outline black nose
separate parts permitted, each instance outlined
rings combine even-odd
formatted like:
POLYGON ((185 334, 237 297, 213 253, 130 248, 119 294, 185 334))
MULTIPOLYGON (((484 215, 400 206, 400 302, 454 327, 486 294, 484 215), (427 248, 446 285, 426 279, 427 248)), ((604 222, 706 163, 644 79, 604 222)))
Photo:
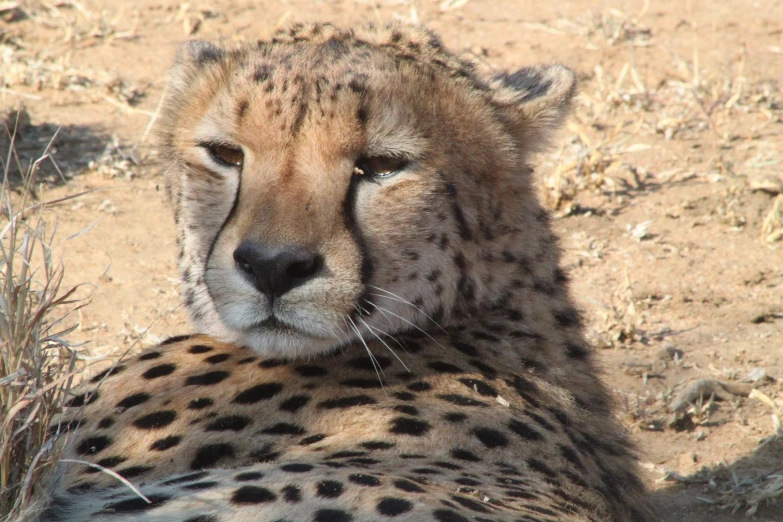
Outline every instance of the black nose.
POLYGON ((233 256, 240 270, 249 276, 258 290, 263 293, 272 297, 278 297, 313 278, 320 270, 322 263, 320 256, 316 255, 301 247, 291 245, 279 246, 265 246, 255 242, 246 240, 234 251, 233 256))

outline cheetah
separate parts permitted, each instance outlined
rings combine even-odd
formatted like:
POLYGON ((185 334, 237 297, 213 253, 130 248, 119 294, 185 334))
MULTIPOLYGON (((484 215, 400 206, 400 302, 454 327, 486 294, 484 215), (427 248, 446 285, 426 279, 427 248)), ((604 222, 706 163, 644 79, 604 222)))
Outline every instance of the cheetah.
POLYGON ((577 87, 575 73, 561 65, 538 66, 487 76, 449 50, 427 29, 399 24, 343 30, 329 24, 295 25, 257 43, 227 49, 198 40, 183 44, 172 71, 159 131, 167 190, 174 208, 184 300, 199 334, 177 337, 96 375, 72 399, 55 429, 66 434, 68 458, 42 520, 73 521, 93 520, 319 522, 652 521, 649 499, 637 472, 634 449, 616 420, 574 302, 547 214, 535 195, 531 163, 566 117, 577 87), (109 469, 138 487, 138 494, 101 469, 109 469))

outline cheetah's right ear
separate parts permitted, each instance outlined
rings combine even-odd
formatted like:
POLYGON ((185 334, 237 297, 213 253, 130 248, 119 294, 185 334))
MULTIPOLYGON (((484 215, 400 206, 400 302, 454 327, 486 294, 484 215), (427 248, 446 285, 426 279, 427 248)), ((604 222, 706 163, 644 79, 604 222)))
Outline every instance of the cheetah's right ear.
POLYGON ((492 90, 491 99, 494 105, 500 109, 522 149, 527 152, 535 152, 546 148, 553 132, 561 126, 569 113, 572 100, 576 92, 577 80, 573 71, 559 64, 524 68, 513 73, 504 73, 494 76, 489 82, 492 90))
POLYGON ((171 86, 176 90, 184 90, 189 82, 198 72, 209 64, 218 62, 225 56, 225 51, 221 48, 209 42, 201 40, 190 40, 181 44, 178 49, 175 63, 170 72, 171 76, 171 86))

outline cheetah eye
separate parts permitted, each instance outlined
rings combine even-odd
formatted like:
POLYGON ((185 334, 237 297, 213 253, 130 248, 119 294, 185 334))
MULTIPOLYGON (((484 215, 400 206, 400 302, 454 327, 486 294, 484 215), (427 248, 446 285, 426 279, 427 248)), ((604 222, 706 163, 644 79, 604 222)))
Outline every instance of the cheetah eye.
POLYGON ((381 156, 363 157, 356 162, 356 172, 361 175, 367 176, 376 179, 384 179, 389 178, 395 175, 405 168, 409 162, 401 158, 381 156))
POLYGON ((216 162, 225 166, 234 167, 242 167, 244 158, 244 155, 241 149, 222 144, 208 143, 203 145, 207 150, 216 162))

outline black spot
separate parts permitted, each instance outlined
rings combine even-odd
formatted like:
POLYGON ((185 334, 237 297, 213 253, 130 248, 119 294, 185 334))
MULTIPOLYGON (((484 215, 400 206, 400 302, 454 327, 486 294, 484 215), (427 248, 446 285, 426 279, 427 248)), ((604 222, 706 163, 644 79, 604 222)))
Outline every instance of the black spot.
POLYGON ((456 405, 460 406, 483 407, 489 406, 488 404, 482 401, 476 400, 462 395, 456 394, 448 394, 444 395, 438 395, 438 398, 456 405))
POLYGON ((163 410, 151 413, 138 418, 133 423, 134 426, 140 429, 151 430, 162 428, 172 423, 177 417, 176 411, 171 410, 163 410))
POLYGON ((393 407, 393 410, 404 414, 409 415, 415 416, 419 413, 417 408, 407 405, 398 405, 393 407))
POLYGON ((270 78, 271 72, 271 68, 267 64, 258 65, 253 75, 253 80, 258 83, 265 82, 270 78))
POLYGON ((276 460, 280 456, 279 452, 272 451, 273 445, 271 444, 265 444, 262 448, 250 452, 248 456, 250 459, 256 462, 270 462, 276 460))
POLYGON ((538 292, 548 296, 554 296, 557 292, 557 287, 552 283, 548 281, 541 279, 534 279, 533 289, 538 292))
POLYGON ((291 397, 279 405, 279 409, 284 411, 295 412, 305 405, 310 401, 310 397, 305 395, 297 395, 291 397))
POLYGON ((407 417, 397 417, 391 421, 390 433, 401 435, 422 436, 428 432, 431 426, 426 422, 418 419, 407 417))
POLYGON ((378 478, 371 475, 363 474, 351 474, 348 478, 349 481, 360 485, 373 487, 378 486, 382 483, 378 478))
POLYGON ((302 497, 300 489, 297 486, 289 485, 282 488, 283 496, 286 501, 290 503, 296 503, 300 502, 302 497))
POLYGON ((245 481, 252 481, 261 479, 264 475, 259 472, 244 472, 240 473, 232 478, 236 481, 242 482, 245 481))
POLYGON ((234 450, 233 446, 227 443, 214 443, 205 445, 200 447, 190 465, 191 469, 195 470, 215 467, 219 460, 226 458, 234 457, 234 450))
POLYGON ((82 455, 92 455, 98 453, 113 443, 112 439, 106 436, 97 436, 85 439, 77 445, 76 452, 82 455))
POLYGON ((507 380, 506 383, 513 387, 520 397, 522 398, 535 408, 539 406, 539 401, 535 398, 538 393, 538 387, 532 382, 519 375, 515 375, 514 380, 507 380))
POLYGON ((201 490, 210 489, 220 484, 220 482, 216 481, 204 481, 202 482, 198 482, 190 484, 183 486, 183 489, 190 490, 201 490))
POLYGON ((557 310, 553 312, 554 318, 558 325, 565 328, 577 326, 581 326, 581 317, 578 311, 573 308, 567 308, 563 310, 557 310))
POLYGON ((343 386, 361 388, 365 389, 382 388, 383 386, 381 382, 378 378, 372 379, 362 379, 358 378, 356 379, 349 379, 341 381, 340 384, 343 386))
POLYGON ((247 364, 256 360, 256 357, 247 357, 237 361, 236 365, 242 365, 247 364))
POLYGON ((470 363, 473 367, 477 368, 486 378, 493 379, 497 375, 497 371, 493 368, 489 366, 478 360, 471 360, 470 363))
POLYGON ((105 504, 101 513, 127 513, 147 511, 155 508, 161 505, 170 499, 170 496, 157 494, 147 495, 148 501, 139 497, 135 497, 117 502, 105 504))
POLYGON ((469 522, 469 520, 456 512, 451 510, 442 509, 438 509, 433 512, 435 519, 439 522, 469 522))
POLYGON ((239 404, 252 404, 264 400, 268 400, 270 399, 282 391, 283 387, 281 383, 274 382, 270 383, 266 383, 254 386, 245 390, 237 395, 232 402, 239 404))
MULTIPOLYGON (((110 417, 106 417, 102 419, 101 419, 99 423, 98 424, 98 428, 102 429, 106 429, 110 427, 114 424, 115 420, 110 417)), ((78 423, 77 421, 77 425, 78 427, 78 423)))
POLYGON ((300 435, 305 434, 306 430, 300 426, 288 423, 278 423, 274 425, 261 431, 262 434, 277 435, 300 435))
POLYGON ((359 395, 357 396, 346 397, 338 399, 334 399, 321 402, 317 405, 321 409, 344 409, 356 406, 360 406, 376 404, 376 400, 366 395, 359 395))
POLYGON ((217 364, 225 361, 230 358, 230 354, 223 353, 221 354, 216 354, 208 357, 204 359, 204 363, 205 362, 212 364, 217 364))
POLYGON ((509 428, 523 439, 533 441, 542 440, 542 435, 537 431, 532 428, 521 421, 515 419, 509 420, 509 428))
POLYGON ((125 369, 124 365, 118 365, 111 367, 97 374, 89 380, 92 383, 96 383, 102 380, 110 375, 116 375, 120 373, 125 369))
POLYGON ((254 486, 243 486, 232 493, 231 502, 238 504, 256 504, 274 501, 278 498, 273 492, 265 488, 254 486))
POLYGON ((420 381, 416 381, 418 382, 411 383, 406 386, 406 388, 412 391, 416 392, 420 392, 427 391, 431 389, 431 385, 426 382, 420 381))
POLYGON ((348 365, 355 369, 369 371, 376 371, 376 366, 381 369, 385 369, 390 366, 392 362, 390 358, 383 356, 374 356, 375 364, 373 366, 373 360, 369 357, 362 356, 348 361, 348 365))
POLYGON ((354 519, 350 514, 342 510, 336 509, 320 509, 314 514, 313 522, 350 522, 354 519))
POLYGON ((301 365, 295 369, 301 376, 306 377, 320 377, 324 376, 328 374, 327 370, 322 367, 314 365, 301 365))
POLYGON ((153 469, 153 466, 132 466, 127 468, 118 470, 117 471, 118 474, 127 479, 137 477, 153 469))
POLYGON ((357 118, 359 121, 361 125, 363 125, 367 122, 368 116, 366 107, 360 107, 357 111, 357 118))
POLYGON ((183 437, 180 436, 172 435, 167 437, 157 440, 150 445, 149 450, 154 451, 163 451, 178 445, 183 437))
MULTIPOLYGON (((552 479, 556 479, 557 475, 554 471, 542 462, 536 459, 530 458, 532 459, 528 459, 527 463, 530 468, 531 469, 540 473, 552 479)), ((617 484, 618 488, 622 484, 617 484)))
POLYGON ((508 445, 508 439, 504 434, 497 430, 490 428, 476 428, 473 432, 476 437, 486 446, 489 448, 504 447, 508 445))
POLYGON ((331 480, 320 481, 316 486, 316 494, 323 498, 336 498, 340 496, 343 491, 343 487, 341 483, 337 481, 331 480))
POLYGON ((240 431, 246 427, 251 423, 251 419, 247 417, 236 415, 219 417, 206 426, 205 431, 228 431, 228 430, 237 432, 240 431))
POLYGON ((91 404, 97 400, 100 394, 96 391, 90 391, 76 396, 75 396, 67 402, 66 401, 65 407, 79 407, 91 404))
POLYGON ((332 454, 327 457, 329 459, 336 459, 343 458, 356 457, 366 455, 366 453, 362 451, 340 451, 332 454))
MULTIPOLYGON (((119 456, 113 456, 107 458, 101 459, 96 462, 97 465, 107 468, 113 468, 127 460, 126 458, 119 456)), ((85 473, 92 474, 102 471, 97 468, 90 467, 85 469, 85 473)))
POLYGON ((143 403, 149 400, 152 397, 146 393, 136 393, 125 398, 116 404, 116 407, 126 409, 143 403))
POLYGON ((423 493, 426 491, 414 483, 407 480, 400 479, 393 482, 396 488, 406 492, 415 493, 423 493))
POLYGON ((378 502, 376 509, 378 513, 385 516, 392 517, 408 512, 413 508, 413 504, 405 499, 390 497, 386 497, 378 502))
POLYGON ((328 436, 324 434, 317 434, 302 439, 299 443, 299 445, 304 446, 310 445, 319 442, 328 436))
POLYGON ((566 343, 566 355, 570 358, 578 360, 586 360, 589 355, 589 350, 585 346, 575 343, 566 343))
POLYGON ((199 354, 209 352, 213 350, 213 348, 205 345, 194 345, 188 349, 188 352, 192 354, 199 354))
POLYGON ((140 355, 138 359, 143 361, 156 359, 161 357, 163 355, 159 352, 153 351, 140 355))
POLYGON ((207 385, 214 385, 224 380, 229 377, 229 373, 225 371, 214 371, 198 375, 194 375, 187 378, 184 385, 196 385, 200 386, 207 385))
POLYGON ((314 467, 313 465, 300 463, 293 463, 280 466, 280 469, 287 472, 296 473, 302 473, 311 471, 314 467))
POLYGON ((262 368, 266 368, 267 369, 286 365, 286 361, 281 359, 266 359, 259 362, 258 366, 262 368))
POLYGON ((471 452, 467 450, 457 448, 453 448, 450 453, 453 458, 460 460, 471 462, 478 462, 482 460, 471 452))
POLYGON ((459 470, 463 469, 462 466, 455 464, 447 462, 441 461, 437 461, 439 462, 433 462, 432 465, 442 468, 452 470, 459 470))
POLYGON ((395 446, 395 443, 386 442, 382 441, 368 441, 360 444, 361 447, 368 450, 380 450, 389 449, 395 446))
MULTIPOLYGON (((168 338, 160 343, 160 346, 168 345, 176 343, 190 339, 194 335, 189 334, 185 335, 172 336, 168 338)), ((140 357, 141 360, 147 360, 143 358, 150 354, 146 354, 140 357)), ((151 358, 157 358, 155 357, 148 357, 151 358)), ((150 352, 153 353, 158 353, 156 352, 150 352)))
POLYGON ((456 423, 465 421, 467 418, 467 414, 460 412, 451 412, 444 415, 444 419, 449 422, 456 423))
POLYGON ((451 499, 455 502, 473 511, 483 513, 489 513, 492 511, 486 507, 481 503, 474 500, 456 495, 451 495, 451 499))
POLYGON ((200 471, 202 472, 193 473, 172 479, 163 482, 163 485, 174 485, 182 483, 195 481, 205 477, 210 474, 205 471, 200 471))
POLYGON ((481 482, 473 479, 467 478, 459 478, 461 479, 456 479, 454 482, 461 485, 468 486, 481 486, 482 484, 481 482))
POLYGON ((461 373, 464 371, 460 368, 445 362, 440 361, 428 362, 428 366, 432 369, 440 373, 461 373))
POLYGON ((466 343, 455 341, 450 342, 456 349, 465 354, 469 356, 475 357, 479 355, 478 350, 473 346, 466 343))
POLYGON ((210 398, 198 398, 190 401, 188 408, 189 409, 199 410, 207 407, 213 405, 213 400, 210 398))
POLYGON ((148 370, 142 374, 142 377, 146 379, 152 379, 168 375, 174 372, 177 366, 173 364, 162 364, 153 367, 148 370))

